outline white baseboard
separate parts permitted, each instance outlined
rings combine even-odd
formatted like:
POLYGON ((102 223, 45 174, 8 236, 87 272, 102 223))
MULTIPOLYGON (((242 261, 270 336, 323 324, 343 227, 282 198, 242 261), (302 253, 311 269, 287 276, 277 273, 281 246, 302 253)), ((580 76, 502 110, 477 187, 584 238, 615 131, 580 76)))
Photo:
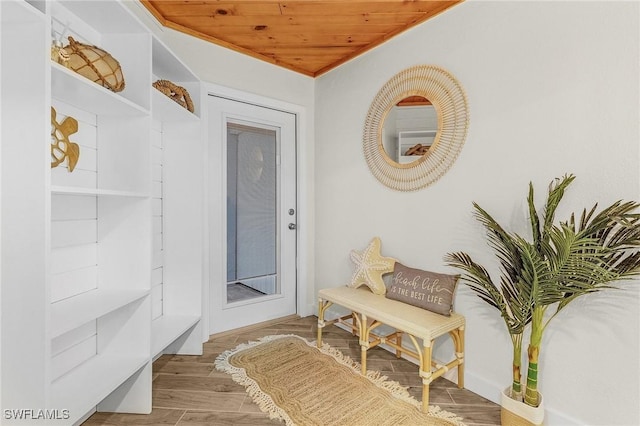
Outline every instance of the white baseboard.
MULTIPOLYGON (((465 388, 495 403, 500 404, 501 392, 508 385, 500 385, 489 381, 465 369, 465 388)), ((587 424, 587 422, 581 421, 570 417, 554 408, 550 408, 545 401, 545 415, 544 424, 548 426, 578 426, 587 424)))
POLYGON ((317 308, 316 304, 302 304, 298 313, 299 317, 306 317, 312 315, 316 315, 317 317, 317 308))
POLYGON ((502 385, 490 382, 483 378, 478 376, 467 368, 465 370, 465 388, 497 404, 500 404, 501 395, 502 389, 506 387, 506 385, 502 385))

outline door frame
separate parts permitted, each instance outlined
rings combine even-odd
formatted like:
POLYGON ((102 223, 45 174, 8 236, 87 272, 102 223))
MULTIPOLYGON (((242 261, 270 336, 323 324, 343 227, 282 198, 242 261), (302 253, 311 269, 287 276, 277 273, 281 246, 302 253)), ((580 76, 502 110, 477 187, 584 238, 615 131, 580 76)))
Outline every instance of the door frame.
MULTIPOLYGON (((205 289, 203 296, 203 316, 207 331, 212 329, 211 322, 211 307, 214 302, 210 287, 212 282, 218 284, 226 282, 226 269, 225 258, 226 242, 221 239, 215 240, 211 235, 222 235, 227 223, 223 211, 226 207, 223 198, 223 185, 226 185, 222 164, 213 164, 208 135, 208 105, 207 99, 209 95, 221 97, 240 102, 248 103, 267 108, 279 110, 296 115, 296 204, 297 215, 296 250, 297 254, 296 265, 296 311, 299 316, 307 316, 313 313, 313 303, 308 303, 309 291, 308 285, 309 246, 311 233, 308 191, 302 190, 308 187, 308 177, 302 168, 309 156, 305 140, 307 121, 306 107, 209 83, 202 86, 203 105, 207 110, 201 115, 206 121, 202 127, 207 134, 203 159, 205 172, 205 190, 203 195, 205 203, 205 240, 203 281, 205 289)), ((217 161, 227 161, 223 157, 217 161)))

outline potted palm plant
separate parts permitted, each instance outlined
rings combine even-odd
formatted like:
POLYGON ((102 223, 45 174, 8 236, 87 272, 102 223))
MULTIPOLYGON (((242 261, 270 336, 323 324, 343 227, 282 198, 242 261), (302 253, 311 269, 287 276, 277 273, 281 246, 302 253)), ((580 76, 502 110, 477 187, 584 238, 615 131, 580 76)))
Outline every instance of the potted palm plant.
POLYGON ((513 344, 513 384, 503 392, 502 424, 520 424, 523 420, 534 425, 542 424, 544 413, 541 396, 538 390, 538 362, 544 331, 557 314, 578 297, 612 287, 615 282, 637 276, 640 271, 640 214, 636 212, 640 203, 618 201, 597 213, 597 203, 590 210, 584 209, 578 219, 573 213, 567 221, 555 223, 555 213, 567 188, 575 178, 572 174, 550 182, 546 204, 540 217, 535 207, 533 184, 529 184, 528 204, 531 229, 529 239, 507 231, 477 204, 473 203, 475 216, 486 229, 489 245, 495 252, 499 265, 500 276, 498 285, 485 268, 463 252, 448 253, 445 257, 446 263, 463 271, 461 278, 481 299, 498 310, 506 325, 513 344), (528 360, 525 389, 523 394, 521 366, 524 329, 528 326, 530 331, 527 353, 528 360))

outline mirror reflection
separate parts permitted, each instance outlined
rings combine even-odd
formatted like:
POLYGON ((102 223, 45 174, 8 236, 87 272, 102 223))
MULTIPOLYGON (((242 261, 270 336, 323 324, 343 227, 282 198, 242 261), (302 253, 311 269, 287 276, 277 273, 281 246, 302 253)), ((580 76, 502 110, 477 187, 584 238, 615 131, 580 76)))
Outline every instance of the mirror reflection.
POLYGON ((409 96, 400 101, 390 109, 384 121, 381 131, 381 139, 384 150, 388 157, 393 161, 400 164, 405 164, 417 161, 426 154, 434 142, 438 131, 438 122, 437 111, 432 103, 426 98, 422 96, 409 96))

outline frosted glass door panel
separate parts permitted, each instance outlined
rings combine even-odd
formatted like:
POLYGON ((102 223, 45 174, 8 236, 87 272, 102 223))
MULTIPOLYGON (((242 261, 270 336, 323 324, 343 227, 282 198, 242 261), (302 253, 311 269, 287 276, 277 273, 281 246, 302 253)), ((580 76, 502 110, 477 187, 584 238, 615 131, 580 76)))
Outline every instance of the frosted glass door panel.
POLYGON ((228 282, 239 282, 266 294, 276 293, 277 254, 277 170, 276 165, 277 143, 277 131, 233 123, 227 124, 227 179, 228 191, 227 214, 228 222, 227 278, 228 282))

